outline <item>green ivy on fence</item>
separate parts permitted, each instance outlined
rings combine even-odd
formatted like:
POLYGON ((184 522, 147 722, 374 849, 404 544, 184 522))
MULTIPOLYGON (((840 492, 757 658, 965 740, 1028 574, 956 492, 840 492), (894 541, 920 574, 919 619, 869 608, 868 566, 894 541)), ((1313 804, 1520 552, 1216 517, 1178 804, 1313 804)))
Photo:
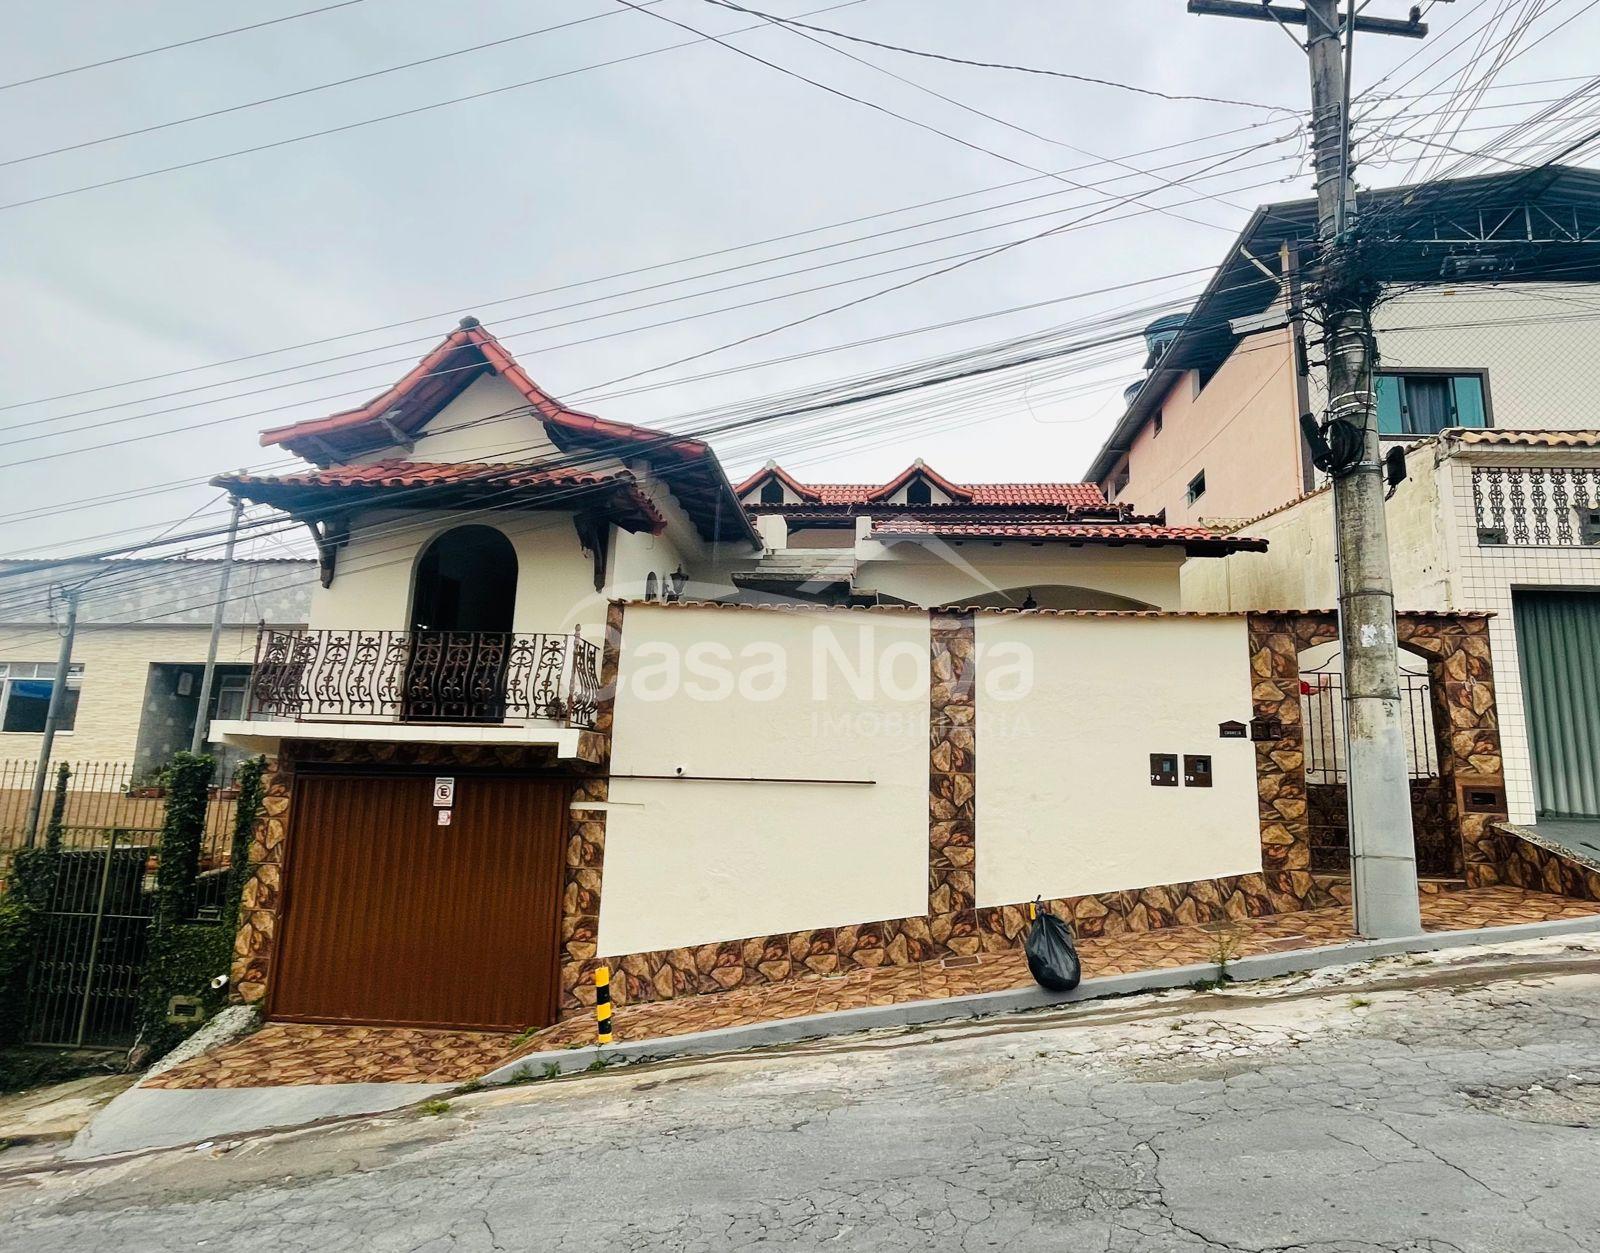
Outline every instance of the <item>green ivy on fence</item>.
POLYGON ((6 891, 0 895, 0 1050, 18 1043, 24 1031, 27 1002, 27 983, 44 916, 52 901, 59 867, 70 768, 64 763, 59 766, 43 846, 24 848, 14 854, 7 876, 6 891))
POLYGON ((264 794, 264 757, 245 762, 235 775, 236 801, 227 894, 217 922, 193 922, 201 847, 204 836, 208 791, 213 769, 211 757, 179 752, 171 768, 158 874, 155 919, 140 988, 140 1040, 154 1058, 170 1050, 194 1029, 193 1025, 168 1022, 169 1004, 174 995, 198 998, 207 1020, 227 1003, 228 988, 212 988, 212 980, 229 972, 243 889, 250 875, 249 848, 264 794))

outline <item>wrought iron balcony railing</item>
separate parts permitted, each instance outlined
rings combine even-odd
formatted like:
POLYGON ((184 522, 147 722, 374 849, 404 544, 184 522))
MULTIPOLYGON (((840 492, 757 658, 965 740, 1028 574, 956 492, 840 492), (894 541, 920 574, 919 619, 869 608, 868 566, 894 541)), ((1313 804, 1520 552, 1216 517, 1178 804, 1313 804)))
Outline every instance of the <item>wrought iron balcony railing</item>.
POLYGON ((1472 471, 1472 489, 1479 545, 1490 546, 1592 546, 1600 544, 1600 467, 1542 466, 1476 467, 1472 471))
POLYGON ((487 723, 543 718, 579 727, 593 727, 600 687, 598 647, 578 634, 417 631, 281 629, 262 627, 251 681, 248 716, 253 719, 345 719, 430 723, 487 723))

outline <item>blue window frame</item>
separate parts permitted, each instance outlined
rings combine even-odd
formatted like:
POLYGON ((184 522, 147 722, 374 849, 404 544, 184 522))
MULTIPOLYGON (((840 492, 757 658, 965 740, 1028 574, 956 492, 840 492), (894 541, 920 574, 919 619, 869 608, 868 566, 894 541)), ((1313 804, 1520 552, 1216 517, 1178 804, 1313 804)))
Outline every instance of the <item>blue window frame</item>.
POLYGON ((1388 436, 1426 436, 1450 428, 1481 428, 1489 425, 1485 375, 1481 372, 1426 371, 1382 373, 1375 380, 1379 433, 1388 436))

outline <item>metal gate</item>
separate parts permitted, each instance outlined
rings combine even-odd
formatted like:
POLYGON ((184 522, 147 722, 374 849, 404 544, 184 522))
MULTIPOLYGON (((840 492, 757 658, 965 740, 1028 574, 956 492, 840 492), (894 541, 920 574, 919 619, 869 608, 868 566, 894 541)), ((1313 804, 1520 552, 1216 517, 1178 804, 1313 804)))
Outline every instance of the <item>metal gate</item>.
POLYGON ((268 1015, 280 1020, 516 1031, 555 1022, 558 991, 559 929, 569 781, 554 777, 464 775, 455 780, 452 806, 441 823, 430 777, 407 774, 302 774, 296 780, 278 945, 268 1015))
POLYGON ((54 882, 28 984, 28 1019, 25 1038, 33 1044, 75 1046, 111 1046, 129 1043, 137 1031, 140 976, 146 955, 155 899, 153 874, 159 831, 115 829, 64 832, 66 846, 57 854, 54 882))
POLYGON ((1514 617, 1538 813, 1555 817, 1600 817, 1600 593, 1567 591, 1513 592, 1514 617))

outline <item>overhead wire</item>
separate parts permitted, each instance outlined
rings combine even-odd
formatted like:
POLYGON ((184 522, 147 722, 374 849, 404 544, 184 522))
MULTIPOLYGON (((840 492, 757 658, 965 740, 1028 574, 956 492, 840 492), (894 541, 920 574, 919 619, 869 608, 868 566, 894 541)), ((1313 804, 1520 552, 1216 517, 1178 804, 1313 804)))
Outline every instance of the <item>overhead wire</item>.
MULTIPOLYGON (((284 147, 463 104, 609 67, 629 63, 694 45, 703 41, 695 39, 617 57, 545 75, 300 134, 50 192, 1 203, 0 211, 8 211, 130 183, 284 147)), ((828 12, 866 2, 862 0, 841 0, 812 13, 828 12)), ((757 23, 729 34, 764 28, 764 24, 757 23)))
POLYGON ((15 80, 0 84, 0 91, 42 82, 203 43, 353 6, 365 0, 337 0, 337 2, 221 31, 194 37, 15 80))

